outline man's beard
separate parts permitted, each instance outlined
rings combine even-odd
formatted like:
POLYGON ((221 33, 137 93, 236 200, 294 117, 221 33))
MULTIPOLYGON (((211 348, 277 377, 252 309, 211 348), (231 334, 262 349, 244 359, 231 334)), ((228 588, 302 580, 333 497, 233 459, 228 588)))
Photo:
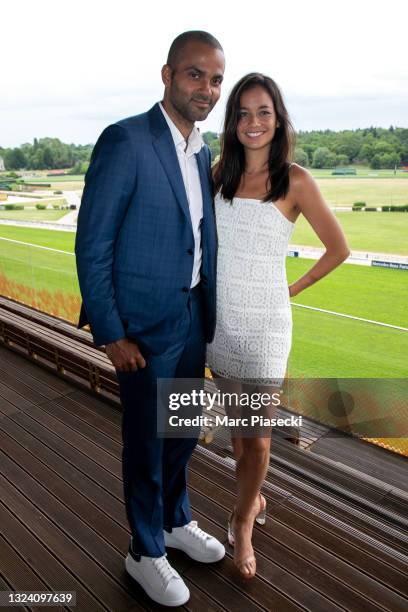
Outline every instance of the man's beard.
POLYGON ((206 99, 201 98, 197 96, 197 97, 190 99, 187 103, 184 99, 182 100, 179 96, 172 94, 174 95, 170 95, 170 100, 173 106, 179 114, 184 119, 190 122, 200 121, 205 120, 212 109, 215 103, 206 99), (193 102, 194 99, 198 101, 209 102, 208 107, 201 109, 195 106, 193 102))

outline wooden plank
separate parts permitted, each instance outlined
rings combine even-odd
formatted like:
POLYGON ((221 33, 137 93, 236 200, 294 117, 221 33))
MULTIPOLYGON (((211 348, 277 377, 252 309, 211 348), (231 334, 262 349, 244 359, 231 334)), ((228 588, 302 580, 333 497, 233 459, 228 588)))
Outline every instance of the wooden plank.
POLYGON ((40 367, 31 360, 25 356, 19 355, 15 351, 4 346, 0 345, 0 362, 3 368, 10 369, 17 375, 20 370, 22 370, 38 381, 42 382, 61 394, 66 393, 72 393, 73 389, 72 385, 55 375, 40 367))
MULTIPOLYGON (((19 413, 15 415, 14 420, 27 430, 40 439, 50 448, 101 486, 108 492, 115 497, 122 500, 122 484, 120 478, 120 469, 119 462, 117 462, 116 472, 116 476, 99 465, 85 453, 78 452, 78 449, 67 443, 63 437, 58 436, 53 432, 38 422, 41 418, 41 410, 38 408, 33 408, 30 412, 30 416, 23 413, 19 413), (39 420, 34 420, 31 416, 32 416, 39 420)), ((42 420, 46 423, 46 417, 42 412, 42 420)), ((93 443, 89 443, 88 450, 93 443)))
MULTIPOLYGON (((21 558, 0 534, 0 555, 2 571, 8 581, 13 583, 13 591, 50 591, 47 586, 21 558)), ((64 606, 46 606, 52 612, 60 612, 64 610, 64 606)), ((29 607, 35 612, 43 610, 43 606, 34 606, 29 607)), ((14 605, 9 607, 13 609, 14 605)))
POLYGON ((21 574, 19 569, 11 565, 11 553, 1 551, 0 558, 0 571, 9 577, 9 583, 13 585, 13 590, 72 591, 76 591, 77 605, 74 609, 91 610, 98 612, 106 609, 83 586, 45 546, 35 538, 25 525, 18 521, 11 510, 0 504, 0 518, 3 532, 8 540, 12 542, 14 548, 18 550, 20 556, 25 560, 25 564, 28 569, 21 574), (38 586, 27 578, 26 571, 30 572, 37 577, 38 586))
POLYGON ((34 393, 38 393, 39 397, 42 398, 41 401, 54 399, 61 396, 60 392, 38 380, 30 376, 25 370, 21 368, 17 370, 16 368, 7 367, 0 362, 0 379, 2 383, 15 390, 18 391, 22 386, 33 391, 34 393))
MULTIPOLYGON (((341 468, 319 461, 314 457, 312 453, 299 452, 296 446, 287 444, 279 439, 274 439, 271 445, 271 458, 270 465, 282 470, 286 469, 279 460, 282 459, 296 463, 296 468, 317 476, 316 481, 318 487, 317 479, 326 480, 329 485, 333 485, 346 486, 348 490, 376 503, 380 503, 385 493, 385 489, 370 482, 364 482, 363 478, 358 478, 352 474, 342 471, 341 468)), ((215 444, 220 443, 228 443, 228 439, 227 435, 221 433, 216 437, 215 444)), ((309 482, 314 482, 309 478, 309 482)), ((302 478, 301 473, 298 477, 302 478)))
POLYGON ((18 315, 0 310, 0 320, 15 333, 22 333, 25 337, 28 333, 32 339, 33 343, 38 343, 39 346, 51 343, 60 350, 73 351, 77 353, 79 357, 93 361, 102 365, 106 365, 107 369, 114 369, 109 359, 105 353, 89 345, 85 345, 77 339, 71 338, 49 328, 44 328, 44 326, 31 320, 23 319, 18 315))
MULTIPOLYGON (((282 589, 290 589, 289 593, 298 597, 301 604, 314 612, 318 608, 323 610, 332 609, 333 602, 343 605, 352 606, 345 608, 359 610, 363 604, 365 609, 372 610, 380 609, 340 582, 309 562, 307 558, 300 558, 289 549, 282 545, 262 536, 264 528, 256 526, 254 535, 255 549, 258 554, 258 572, 261 577, 282 589)), ((193 489, 190 494, 193 503, 200 511, 205 513, 212 523, 226 525, 228 513, 210 499, 193 489)), ((227 552, 232 550, 227 544, 227 552)))
MULTIPOLYGON (((212 521, 212 516, 197 515, 199 526, 225 543, 226 547, 226 557, 220 562, 209 567, 222 578, 238 589, 242 590, 257 604, 268 610, 283 609, 287 606, 291 609, 307 609, 313 612, 326 612, 329 608, 334 612, 342 609, 309 585, 275 563, 275 559, 262 554, 257 551, 257 573, 254 579, 247 581, 240 576, 233 562, 233 549, 226 541, 226 528, 222 529, 212 521)), ((190 569, 185 574, 189 575, 190 569)))
MULTIPOLYGON (((51 469, 21 445, 8 435, 2 435, 2 450, 8 457, 40 483, 53 496, 73 512, 85 523, 104 537, 109 533, 109 542, 116 541, 118 546, 118 550, 125 550, 129 542, 129 535, 123 503, 119 505, 121 511, 119 515, 120 519, 119 523, 111 518, 99 507, 90 501, 80 492, 72 487, 69 480, 67 481, 56 472, 51 469)), ((0 424, 2 432, 7 428, 0 424)))
POLYGON ((105 469, 108 475, 112 475, 118 478, 122 478, 122 472, 119 446, 116 445, 118 456, 113 456, 102 447, 95 443, 84 435, 70 428, 66 423, 59 419, 52 416, 52 409, 54 405, 54 399, 50 405, 50 411, 48 412, 41 407, 36 406, 31 408, 29 414, 30 418, 34 419, 51 433, 61 438, 64 442, 64 448, 69 444, 72 448, 83 453, 79 456, 77 452, 77 459, 89 461, 90 456, 93 463, 105 469))
MULTIPOLYGON (((127 530, 118 528, 112 521, 105 524, 102 513, 95 507, 91 505, 81 496, 72 494, 71 487, 42 463, 26 452, 19 452, 18 444, 3 436, 3 448, 13 460, 21 466, 30 471, 31 476, 46 484, 46 488, 58 499, 68 505, 75 514, 90 525, 100 533, 105 534, 109 533, 109 542, 118 549, 126 550, 130 538, 127 530)), ((133 588, 132 594, 136 596, 146 609, 157 609, 140 589, 131 581, 133 588)), ((175 559, 174 552, 171 556, 171 562, 180 572, 191 565, 191 560, 180 562, 180 557, 177 558, 177 550, 175 559)), ((192 584, 192 600, 211 601, 207 596, 199 592, 199 590, 192 584)), ((123 525, 126 521, 125 514, 123 514, 123 525)))
POLYGON ((18 411, 33 407, 32 402, 22 395, 0 382, 0 397, 8 403, 15 407, 18 411))
POLYGON ((5 388, 9 389, 9 393, 16 393, 24 398, 31 404, 36 404, 40 405, 44 403, 55 399, 59 396, 48 397, 47 390, 45 387, 44 394, 32 385, 28 385, 23 381, 15 377, 8 372, 4 372, 0 370, 1 384, 5 388))
MULTIPOLYGON (((0 572, 0 590, 4 591, 13 590, 10 585, 6 582, 0 572)), ((12 611, 15 612, 22 612, 28 610, 28 608, 23 606, 13 606, 12 611)))
POLYGON ((94 412, 95 414, 103 416, 104 419, 118 425, 119 429, 121 427, 122 415, 122 410, 119 399, 118 397, 116 406, 109 405, 106 401, 101 399, 90 392, 86 392, 82 390, 75 389, 71 387, 72 391, 69 395, 70 399, 73 400, 90 411, 94 412))
POLYGON ((41 409, 62 422, 73 430, 104 449, 106 451, 117 457, 121 457, 122 447, 121 430, 115 425, 98 415, 88 410, 75 402, 69 397, 65 397, 42 405, 41 409))
POLYGON ((83 342, 92 345, 93 343, 92 337, 90 333, 82 329, 77 329, 77 327, 71 323, 28 306, 0 296, 0 308, 1 308, 19 315, 24 318, 39 322, 44 326, 58 331, 70 337, 78 338, 83 342))
POLYGON ((182 607, 190 612, 225 612, 227 609, 217 603, 211 596, 211 591, 208 593, 201 589, 199 585, 194 584, 187 576, 183 575, 183 579, 190 591, 190 600, 182 607))
MULTIPOLYGON (((345 500, 340 493, 329 491, 321 485, 302 479, 299 475, 294 475, 284 469, 279 465, 274 464, 273 457, 268 469, 267 480, 277 486, 317 507, 343 521, 347 521, 349 524, 375 538, 398 549, 405 554, 408 552, 407 547, 403 540, 399 537, 385 531, 383 525, 384 518, 381 520, 379 526, 372 524, 364 517, 359 516, 353 511, 353 507, 360 508, 356 502, 345 500), (337 500, 346 503, 340 507, 337 500), (307 487, 302 486, 302 483, 306 483, 307 487)), ((371 515, 378 520, 378 515, 372 513, 366 508, 359 510, 366 515, 371 515)), ((232 453, 223 447, 222 450, 224 456, 232 457, 232 453)), ((214 443, 217 450, 217 440, 214 443)), ((379 497, 380 504, 383 497, 379 497)))
MULTIPOLYGON (((391 590, 395 586, 403 592, 404 588, 401 584, 401 579, 403 575, 384 563, 347 544, 345 540, 331 535, 329 531, 319 529, 315 526, 308 524, 304 517, 299 517, 297 521, 287 506, 288 501, 274 507, 273 515, 261 531, 256 525, 254 532, 254 542, 255 548, 259 548, 259 540, 267 535, 308 560, 313 561, 314 565, 331 574, 333 578, 342 582, 341 590, 348 585, 375 605, 385 601, 388 606, 391 602, 399 610, 402 603, 407 600, 391 590), (381 579, 392 588, 385 587, 377 581, 381 579), (303 529, 299 528, 303 524, 303 529)), ((224 508, 227 515, 227 508, 231 508, 234 502, 234 496, 197 474, 191 471, 189 482, 191 489, 204 495, 224 508)), ((341 591, 333 599, 341 604, 341 591)), ((212 512, 210 503, 207 513, 212 512)), ((270 555, 275 559, 275 552, 270 555)), ((273 543, 268 541, 270 547, 273 543)))
MULTIPOLYGON (((332 572, 328 573, 320 565, 315 563, 309 548, 300 541, 298 547, 293 551, 289 545, 297 534, 291 534, 289 530, 279 539, 279 529, 276 537, 272 541, 265 533, 265 526, 259 528, 256 524, 253 537, 255 551, 273 562, 274 566, 265 567, 265 562, 262 557, 263 563, 258 562, 258 566, 263 573, 262 577, 267 579, 274 584, 283 584, 282 588, 286 587, 288 580, 287 578, 276 581, 275 577, 276 571, 275 565, 285 571, 303 584, 298 594, 300 598, 308 597, 312 612, 314 612, 314 594, 309 600, 307 588, 311 587, 320 594, 348 610, 363 610, 378 611, 378 606, 337 578, 335 564, 332 564, 332 572)), ((190 498, 194 507, 198 508, 215 524, 225 526, 229 512, 202 493, 193 488, 190 492, 190 498)), ((331 609, 327 602, 323 598, 323 609, 331 609)), ((228 544, 226 550, 231 550, 228 544)), ((270 517, 268 517, 267 524, 269 523, 270 517)), ((303 605, 307 604, 304 599, 303 605)))
POLYGON ((408 573, 408 563, 390 554, 384 549, 380 548, 380 542, 371 544, 360 538, 354 533, 347 529, 347 523, 343 530, 335 524, 327 521, 323 530, 324 521, 311 510, 300 508, 291 498, 283 502, 277 509, 275 516, 277 520, 283 520, 289 524, 292 529, 301 533, 329 551, 334 551, 341 557, 346 558, 349 562, 395 590, 408 598, 408 583, 404 578, 408 573), (313 528, 313 524, 320 527, 317 531, 313 528), (310 521, 305 522, 305 517, 309 517, 310 521))
POLYGON ((358 439, 354 439, 348 436, 342 437, 338 436, 334 438, 329 433, 312 446, 312 452, 323 454, 323 455, 356 468, 372 476, 401 489, 408 492, 408 458, 391 452, 383 448, 358 439))
MULTIPOLYGON (((185 576, 194 584, 207 592, 211 593, 212 597, 216 599, 217 603, 228 610, 236 610, 243 609, 247 612, 259 612, 266 609, 255 603, 251 598, 246 596, 245 592, 242 585, 241 589, 236 588, 209 567, 203 572, 201 566, 195 565, 185 572, 185 576)), ((285 602, 285 608, 274 607, 278 610, 299 610, 299 608, 290 606, 290 602, 285 602)), ((277 597, 279 603, 282 603, 282 597, 277 597)), ((271 593, 271 600, 273 597, 273 593, 271 593)))
POLYGON ((49 367, 55 366, 59 374, 79 384, 95 388, 95 390, 109 394, 118 394, 118 384, 113 366, 109 366, 104 363, 96 362, 91 356, 79 355, 79 350, 72 348, 68 350, 61 347, 61 342, 57 343, 53 341, 45 342, 43 338, 27 334, 21 331, 18 333, 8 330, 7 335, 10 347, 14 347, 21 354, 26 353, 39 364, 49 367))
POLYGON ((395 488, 391 488, 384 496, 381 501, 382 505, 387 508, 391 510, 400 514, 405 517, 408 517, 408 493, 404 499, 402 499, 400 493, 395 491, 395 488))
MULTIPOLYGON (((56 452, 52 450, 40 440, 11 419, 0 419, 0 430, 2 433, 2 440, 6 438, 5 433, 16 441, 33 456, 42 462, 43 465, 48 466, 71 486, 74 490, 72 494, 74 498, 78 493, 84 497, 92 503, 94 507, 99 509, 114 521, 119 524, 125 524, 126 518, 123 500, 113 496, 97 482, 93 480, 85 473, 78 469, 76 465, 67 461, 56 452)), ((94 509, 92 515, 96 512, 94 509)))
POLYGON ((5 455, 1 452, 1 472, 0 481, 3 502, 12 508, 16 516, 41 540, 47 545, 66 567, 70 569, 106 608, 112 612, 142 609, 123 585, 116 581, 123 573, 123 558, 110 546, 101 540, 97 533, 86 527, 72 512, 50 496, 48 492, 8 459, 5 455), (24 493, 24 495, 11 485, 9 481, 16 482, 24 493))

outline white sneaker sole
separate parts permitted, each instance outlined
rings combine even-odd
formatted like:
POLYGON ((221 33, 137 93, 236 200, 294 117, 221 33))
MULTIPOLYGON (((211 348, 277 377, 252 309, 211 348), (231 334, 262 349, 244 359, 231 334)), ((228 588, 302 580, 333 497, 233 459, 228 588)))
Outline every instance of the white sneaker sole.
POLYGON ((210 557, 204 557, 203 555, 197 554, 197 552, 193 550, 190 550, 177 543, 169 543, 166 542, 165 544, 166 548, 174 548, 182 551, 194 560, 203 563, 214 563, 221 560, 225 555, 225 549, 216 555, 214 554, 210 557))
POLYGON ((162 605, 170 607, 176 607, 184 604, 188 601, 190 597, 190 593, 186 585, 187 593, 183 596, 178 599, 173 599, 170 603, 165 597, 158 594, 151 589, 150 585, 145 583, 142 576, 134 574, 132 570, 135 563, 137 563, 131 556, 129 552, 125 561, 125 568, 127 572, 141 587, 152 600, 162 605))

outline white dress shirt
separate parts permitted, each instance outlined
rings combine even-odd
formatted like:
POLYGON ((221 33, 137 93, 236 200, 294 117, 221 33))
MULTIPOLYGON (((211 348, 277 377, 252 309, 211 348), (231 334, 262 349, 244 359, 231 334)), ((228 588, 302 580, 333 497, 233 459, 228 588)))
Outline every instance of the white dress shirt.
POLYGON ((182 176, 188 201, 192 226, 194 237, 194 254, 193 269, 191 283, 191 289, 200 282, 200 271, 202 258, 201 235, 201 222, 203 215, 203 200, 199 172, 195 155, 204 146, 204 142, 197 127, 194 126, 189 136, 187 143, 184 137, 174 123, 165 110, 161 103, 159 104, 171 132, 176 150, 182 176))

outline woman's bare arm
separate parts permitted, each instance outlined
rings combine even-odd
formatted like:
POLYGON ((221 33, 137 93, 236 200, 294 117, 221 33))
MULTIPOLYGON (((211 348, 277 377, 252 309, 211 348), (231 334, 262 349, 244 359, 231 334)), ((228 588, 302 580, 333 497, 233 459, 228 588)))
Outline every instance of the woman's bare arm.
POLYGON ((296 295, 328 274, 346 259, 350 252, 343 232, 336 218, 326 203, 315 181, 309 172, 297 165, 291 172, 291 190, 297 208, 306 218, 326 248, 325 252, 312 268, 296 281, 290 285, 289 290, 291 297, 296 295))

